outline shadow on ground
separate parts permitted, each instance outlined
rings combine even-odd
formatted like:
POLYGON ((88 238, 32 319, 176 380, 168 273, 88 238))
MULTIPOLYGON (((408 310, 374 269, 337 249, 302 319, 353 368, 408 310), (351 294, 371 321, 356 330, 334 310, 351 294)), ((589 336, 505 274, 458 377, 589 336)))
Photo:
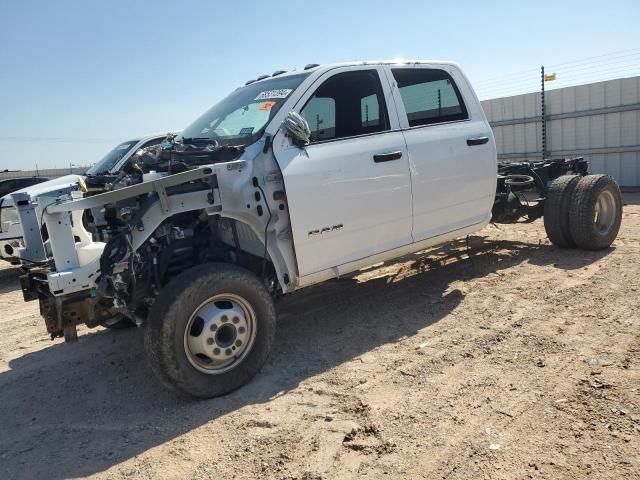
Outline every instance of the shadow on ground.
POLYGON ((0 476, 7 478, 39 478, 58 479, 91 475, 105 470, 241 407, 269 401, 275 394, 293 389, 301 382, 386 343, 397 341, 439 321, 460 305, 464 294, 450 287, 451 282, 481 277, 526 261, 569 269, 581 267, 602 257, 606 252, 585 256, 583 252, 559 250, 548 245, 492 241, 472 236, 470 251, 466 247, 464 239, 430 251, 423 255, 411 255, 398 261, 402 266, 389 275, 362 282, 354 278, 332 281, 291 295, 280 301, 277 339, 273 359, 251 383, 226 397, 205 401, 194 401, 178 397, 162 388, 152 377, 144 356, 141 330, 115 331, 101 330, 82 335, 78 344, 67 345, 59 341, 43 349, 10 361, 10 370, 0 375, 0 476))
POLYGON ((21 289, 20 284, 18 278, 23 273, 22 269, 18 266, 18 267, 11 266, 7 268, 0 269, 0 295, 3 294, 12 292, 21 289))

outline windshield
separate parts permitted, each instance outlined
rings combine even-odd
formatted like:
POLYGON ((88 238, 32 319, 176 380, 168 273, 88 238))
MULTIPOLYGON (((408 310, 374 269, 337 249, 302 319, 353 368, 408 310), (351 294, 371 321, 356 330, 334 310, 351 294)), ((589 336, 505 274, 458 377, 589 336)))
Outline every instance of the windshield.
POLYGON ((124 142, 117 146, 103 157, 99 162, 94 165, 87 171, 87 175, 99 175, 108 173, 140 140, 130 140, 132 141, 124 142))
POLYGON ((238 145, 251 143, 259 137, 263 130, 292 92, 299 86, 310 73, 302 73, 257 82, 238 89, 233 92, 206 112, 179 135, 176 140, 187 139, 195 139, 216 141, 221 144, 238 145))

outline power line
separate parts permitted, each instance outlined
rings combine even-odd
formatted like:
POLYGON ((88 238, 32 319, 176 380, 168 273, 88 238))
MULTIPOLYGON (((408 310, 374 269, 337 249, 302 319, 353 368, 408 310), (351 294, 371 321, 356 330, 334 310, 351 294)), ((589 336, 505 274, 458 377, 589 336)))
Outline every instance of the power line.
MULTIPOLYGON (((562 68, 558 71, 566 72, 570 72, 574 70, 580 70, 594 68, 604 65, 610 65, 620 63, 627 61, 635 61, 635 58, 628 58, 640 55, 640 48, 635 48, 617 51, 597 56, 584 58, 572 61, 545 66, 548 70, 567 65, 574 65, 571 67, 562 68), (607 57, 605 61, 597 61, 597 59, 601 59, 607 57)), ((526 77, 531 77, 532 81, 537 83, 539 73, 538 69, 531 69, 482 80, 472 83, 476 89, 481 89, 488 86, 490 87, 526 81, 526 77)))
MULTIPOLYGON (((561 69, 554 69, 553 72, 559 75, 573 74, 574 72, 601 69, 612 66, 616 68, 620 67, 633 66, 638 62, 640 62, 640 52, 634 54, 634 58, 625 58, 613 59, 609 61, 587 64, 580 66, 561 69), (624 64, 628 62, 628 66, 624 64)), ((473 82, 474 87, 478 88, 498 86, 520 82, 537 82, 538 73, 532 70, 529 75, 528 79, 505 79, 492 82, 473 82)))
POLYGON ((606 61, 597 63, 586 64, 581 66, 568 68, 550 70, 550 72, 555 73, 571 73, 579 71, 588 70, 596 68, 601 68, 614 65, 615 66, 627 64, 634 64, 640 61, 640 51, 636 56, 636 58, 631 58, 619 59, 610 61, 606 61))
POLYGON ((640 62, 639 64, 631 66, 622 67, 602 72, 603 71, 581 73, 567 76, 565 77, 557 77, 557 82, 561 82, 574 80, 589 79, 596 79, 600 77, 605 77, 622 73, 638 71, 638 74, 640 74, 640 62))
MULTIPOLYGON (((564 73, 557 73, 557 80, 549 84, 550 89, 558 88, 560 83, 564 87, 577 80, 582 82, 583 80, 600 81, 610 80, 612 76, 623 75, 625 77, 634 76, 636 71, 640 74, 640 62, 627 65, 616 65, 611 68, 598 68, 597 70, 578 72, 580 71, 568 71, 564 73)), ((514 91, 527 90, 537 91, 537 82, 533 78, 525 82, 512 83, 506 86, 493 85, 484 87, 476 87, 476 90, 484 95, 499 94, 505 95, 514 91)))
POLYGON ((629 49, 612 52, 592 57, 588 57, 572 61, 561 63, 549 65, 544 68, 554 68, 558 66, 566 65, 571 64, 582 62, 588 60, 596 59, 604 57, 610 57, 615 56, 622 53, 636 51, 640 51, 640 48, 632 48, 634 49, 629 49))

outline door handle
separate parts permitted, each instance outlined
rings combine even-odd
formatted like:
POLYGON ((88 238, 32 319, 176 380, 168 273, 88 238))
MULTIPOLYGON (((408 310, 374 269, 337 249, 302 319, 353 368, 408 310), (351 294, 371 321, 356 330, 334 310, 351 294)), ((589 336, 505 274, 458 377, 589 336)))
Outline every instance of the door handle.
POLYGON ((403 156, 401 151, 396 151, 394 152, 390 152, 378 154, 375 154, 373 158, 375 163, 385 162, 399 159, 403 156))
POLYGON ((487 136, 479 136, 481 137, 476 137, 468 138, 466 142, 468 146, 481 145, 489 142, 489 137, 487 136))

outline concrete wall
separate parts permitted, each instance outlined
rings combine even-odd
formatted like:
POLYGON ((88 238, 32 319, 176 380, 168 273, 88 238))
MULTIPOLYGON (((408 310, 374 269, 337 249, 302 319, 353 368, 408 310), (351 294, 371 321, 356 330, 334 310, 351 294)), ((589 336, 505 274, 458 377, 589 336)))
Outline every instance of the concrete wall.
MULTIPOLYGON (((552 90, 546 92, 547 128, 547 147, 551 157, 583 156, 590 161, 591 173, 606 173, 613 176, 622 186, 640 186, 640 76, 552 90)), ((483 108, 494 130, 499 157, 503 160, 540 159, 542 155, 540 92, 482 101, 483 108)), ((552 87, 552 81, 546 87, 552 87)))
POLYGON ((71 172, 70 168, 52 169, 43 169, 28 171, 16 171, 0 172, 0 180, 3 179, 30 177, 36 176, 48 178, 50 179, 60 177, 71 173, 78 174, 84 174, 89 167, 74 167, 71 172))

